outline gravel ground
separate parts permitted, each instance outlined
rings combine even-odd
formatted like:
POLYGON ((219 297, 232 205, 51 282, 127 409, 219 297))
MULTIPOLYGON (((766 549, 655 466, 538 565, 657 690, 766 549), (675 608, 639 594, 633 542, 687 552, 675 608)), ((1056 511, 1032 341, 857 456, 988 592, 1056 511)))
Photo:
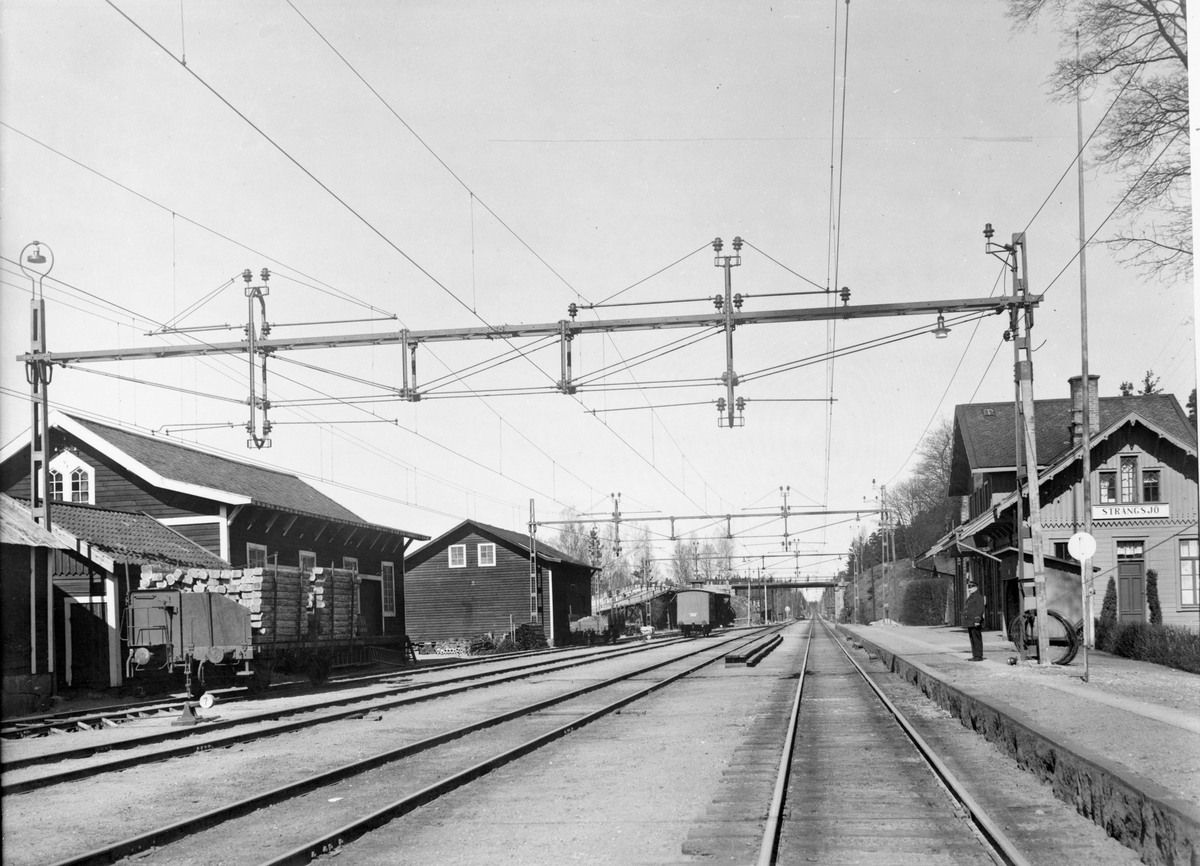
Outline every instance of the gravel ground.
MULTIPOLYGON (((471 866, 554 863, 657 864, 704 861, 683 853, 689 832, 704 823, 720 799, 725 773, 765 712, 766 696, 798 667, 806 624, 787 630, 784 643, 757 668, 727 667, 719 663, 602 719, 338 851, 337 862, 471 866)), ((356 756, 402 745, 448 725, 473 720, 539 696, 561 693, 586 678, 599 678, 614 661, 384 712, 378 720, 345 721, 307 731, 140 768, 73 785, 5 798, 3 814, 3 863, 21 866, 45 863, 313 773, 356 756)), ((1047 789, 894 676, 877 673, 962 752, 956 760, 979 789, 978 797, 990 796, 1010 824, 1038 837, 1074 840, 1062 849, 1042 846, 1054 856, 1035 860, 1043 864, 1134 863, 1096 828, 1054 799, 1047 789)), ((297 830, 255 814, 243 819, 265 848, 229 850, 219 842, 234 836, 230 825, 188 845, 187 855, 153 850, 134 859, 139 864, 179 863, 224 864, 258 862, 267 845, 299 845, 297 830)), ((377 783, 369 781, 311 795, 332 818, 352 813, 357 794, 377 783)), ((213 709, 214 714, 239 711, 231 702, 213 709)), ((770 781, 762 791, 763 809, 770 796, 770 781)), ((654 647, 638 661, 668 650, 654 647)))

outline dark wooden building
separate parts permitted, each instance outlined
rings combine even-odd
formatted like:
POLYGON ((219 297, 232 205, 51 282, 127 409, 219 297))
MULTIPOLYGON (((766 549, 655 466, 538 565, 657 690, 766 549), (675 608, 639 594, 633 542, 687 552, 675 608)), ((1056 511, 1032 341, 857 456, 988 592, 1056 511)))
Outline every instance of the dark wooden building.
MULTIPOLYGON (((533 620, 530 587, 530 539, 527 535, 474 521, 466 520, 413 553, 405 560, 405 598, 409 634, 415 642, 467 639, 486 633, 500 634, 533 620)), ((570 623, 591 613, 591 578, 595 568, 539 541, 536 545, 536 621, 542 624, 548 642, 561 644, 569 640, 570 623)))
MULTIPOLYGON (((379 644, 401 643, 405 634, 402 568, 408 544, 428 536, 367 522, 292 473, 211 453, 162 437, 150 436, 55 411, 50 414, 50 499, 147 514, 234 568, 286 566, 305 572, 317 567, 355 570, 360 577, 353 608, 359 612, 359 635, 379 644)), ((0 451, 0 491, 19 499, 30 496, 28 432, 0 451)), ((63 591, 72 594, 69 574, 61 582, 63 591)))
POLYGON ((0 493, 0 627, 3 639, 3 673, 0 712, 5 718, 33 713, 45 706, 53 692, 54 636, 52 632, 53 617, 51 613, 52 583, 50 579, 52 554, 66 545, 33 520, 28 508, 0 493))

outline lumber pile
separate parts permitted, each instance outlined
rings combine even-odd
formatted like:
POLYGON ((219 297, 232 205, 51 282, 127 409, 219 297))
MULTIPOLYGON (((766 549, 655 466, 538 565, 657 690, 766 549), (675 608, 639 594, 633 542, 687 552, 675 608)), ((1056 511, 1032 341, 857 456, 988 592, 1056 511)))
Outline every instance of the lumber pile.
POLYGON ((254 633, 275 641, 303 641, 315 637, 327 639, 349 638, 355 636, 359 611, 356 588, 361 579, 355 571, 320 567, 302 570, 296 567, 270 566, 240 569, 190 569, 158 570, 143 567, 138 589, 173 589, 185 592, 207 592, 223 594, 249 609, 254 633))

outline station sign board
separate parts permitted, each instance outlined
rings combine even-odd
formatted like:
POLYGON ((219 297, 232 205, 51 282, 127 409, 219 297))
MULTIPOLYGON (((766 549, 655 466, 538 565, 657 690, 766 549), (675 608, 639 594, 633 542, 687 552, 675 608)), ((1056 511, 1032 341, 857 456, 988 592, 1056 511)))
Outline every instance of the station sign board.
POLYGON ((1092 506, 1092 520, 1139 519, 1159 519, 1170 518, 1169 503, 1142 503, 1140 504, 1109 504, 1092 506))

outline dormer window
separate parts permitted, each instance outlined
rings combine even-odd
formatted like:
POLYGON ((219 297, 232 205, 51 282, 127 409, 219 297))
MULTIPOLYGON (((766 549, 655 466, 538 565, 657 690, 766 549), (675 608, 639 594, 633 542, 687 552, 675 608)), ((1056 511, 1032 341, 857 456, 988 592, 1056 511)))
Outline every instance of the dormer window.
POLYGON ((80 458, 78 454, 72 451, 62 451, 52 459, 49 466, 49 498, 62 501, 87 504, 95 504, 94 478, 94 469, 80 458))

